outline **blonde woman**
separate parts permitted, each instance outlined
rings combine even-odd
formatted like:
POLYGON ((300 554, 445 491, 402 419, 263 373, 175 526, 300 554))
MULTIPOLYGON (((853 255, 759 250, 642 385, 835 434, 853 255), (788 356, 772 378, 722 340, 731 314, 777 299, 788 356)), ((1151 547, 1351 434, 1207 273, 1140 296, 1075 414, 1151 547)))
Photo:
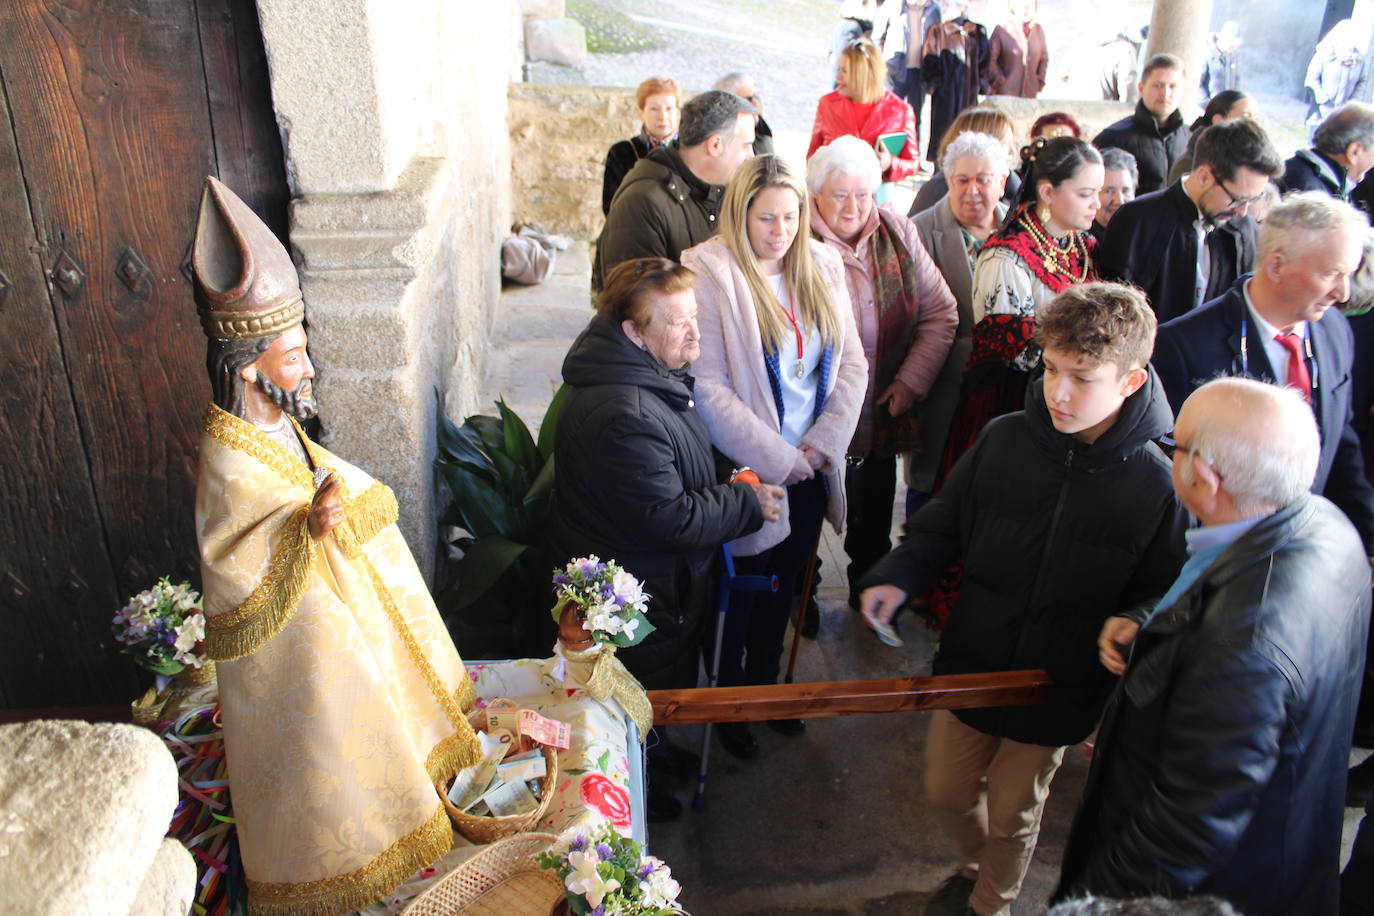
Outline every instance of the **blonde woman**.
POLYGON ((880 205, 891 198, 892 184, 909 176, 916 169, 918 146, 914 113, 911 106, 885 86, 886 65, 879 50, 871 41, 861 39, 849 43, 841 53, 836 72, 836 89, 821 98, 818 104, 807 158, 840 136, 854 135, 874 148, 883 175, 877 198, 880 205), (895 155, 880 140, 880 136, 902 134, 906 140, 895 155))
MULTIPOLYGON (((682 263, 697 274, 701 354, 693 364, 698 407, 714 445, 738 466, 750 466, 764 482, 786 486, 781 518, 731 544, 738 571, 777 574, 780 587, 777 593, 734 592, 722 637, 720 685, 775 683, 795 582, 812 553, 824 518, 840 529, 845 518, 844 461, 867 388, 867 365, 852 312, 840 256, 810 236, 808 195, 800 173, 773 155, 748 159, 731 180, 722 203, 719 235, 683 253, 682 263)), ((719 729, 722 743, 736 757, 753 757, 759 748, 747 724, 726 724, 719 729)), ((805 726, 800 720, 781 720, 769 724, 782 734, 799 735, 805 726)))

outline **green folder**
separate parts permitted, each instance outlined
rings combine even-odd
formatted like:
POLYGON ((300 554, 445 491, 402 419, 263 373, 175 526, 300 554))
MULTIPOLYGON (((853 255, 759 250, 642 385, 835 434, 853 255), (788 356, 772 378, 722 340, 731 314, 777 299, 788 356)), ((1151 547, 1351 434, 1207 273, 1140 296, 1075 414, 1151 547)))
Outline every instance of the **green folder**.
POLYGON ((904 132, 880 134, 878 140, 888 151, 892 156, 896 157, 900 156, 906 145, 908 138, 904 132))

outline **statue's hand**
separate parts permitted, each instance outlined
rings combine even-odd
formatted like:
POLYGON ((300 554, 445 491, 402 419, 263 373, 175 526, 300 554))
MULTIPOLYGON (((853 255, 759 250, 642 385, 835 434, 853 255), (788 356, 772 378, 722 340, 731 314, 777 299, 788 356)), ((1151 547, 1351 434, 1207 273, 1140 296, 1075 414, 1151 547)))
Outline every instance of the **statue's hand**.
POLYGON ((337 475, 332 473, 316 491, 311 504, 307 521, 311 537, 316 540, 321 539, 343 520, 344 512, 339 492, 341 484, 337 475))

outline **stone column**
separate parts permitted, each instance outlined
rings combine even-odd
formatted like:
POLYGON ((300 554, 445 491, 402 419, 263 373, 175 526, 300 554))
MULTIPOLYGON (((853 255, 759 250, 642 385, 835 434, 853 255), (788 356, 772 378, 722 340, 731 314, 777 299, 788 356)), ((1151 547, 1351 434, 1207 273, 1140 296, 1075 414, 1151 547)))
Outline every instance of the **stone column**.
POLYGON ((1204 64, 1214 0, 1154 0, 1148 43, 1147 57, 1160 53, 1171 53, 1181 58, 1186 66, 1186 90, 1180 93, 1179 104, 1186 109, 1191 107, 1204 64))
POLYGON ((500 288, 500 242, 510 225, 510 144, 506 127, 507 91, 520 41, 521 15, 512 3, 456 3, 449 0, 258 0, 277 119, 280 125, 293 197, 290 235, 300 273, 327 447, 395 489, 400 508, 400 527, 425 575, 433 573, 436 554, 435 413, 442 406, 456 421, 478 410, 482 382, 489 329, 500 288))

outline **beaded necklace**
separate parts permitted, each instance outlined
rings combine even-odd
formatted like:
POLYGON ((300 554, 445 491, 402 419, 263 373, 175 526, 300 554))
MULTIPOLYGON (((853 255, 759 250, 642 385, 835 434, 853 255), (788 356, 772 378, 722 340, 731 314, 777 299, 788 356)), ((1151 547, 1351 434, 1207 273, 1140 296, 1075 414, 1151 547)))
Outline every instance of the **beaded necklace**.
POLYGON ((1070 230, 1067 248, 1061 247, 1057 241, 1048 234, 1030 207, 1019 218, 1018 222, 1025 229, 1031 240, 1033 248, 1044 264, 1047 272, 1065 277, 1071 285, 1085 282, 1090 269, 1090 262, 1087 256, 1087 249, 1081 233, 1070 230), (1072 270, 1075 264, 1080 268, 1076 276, 1072 270))

